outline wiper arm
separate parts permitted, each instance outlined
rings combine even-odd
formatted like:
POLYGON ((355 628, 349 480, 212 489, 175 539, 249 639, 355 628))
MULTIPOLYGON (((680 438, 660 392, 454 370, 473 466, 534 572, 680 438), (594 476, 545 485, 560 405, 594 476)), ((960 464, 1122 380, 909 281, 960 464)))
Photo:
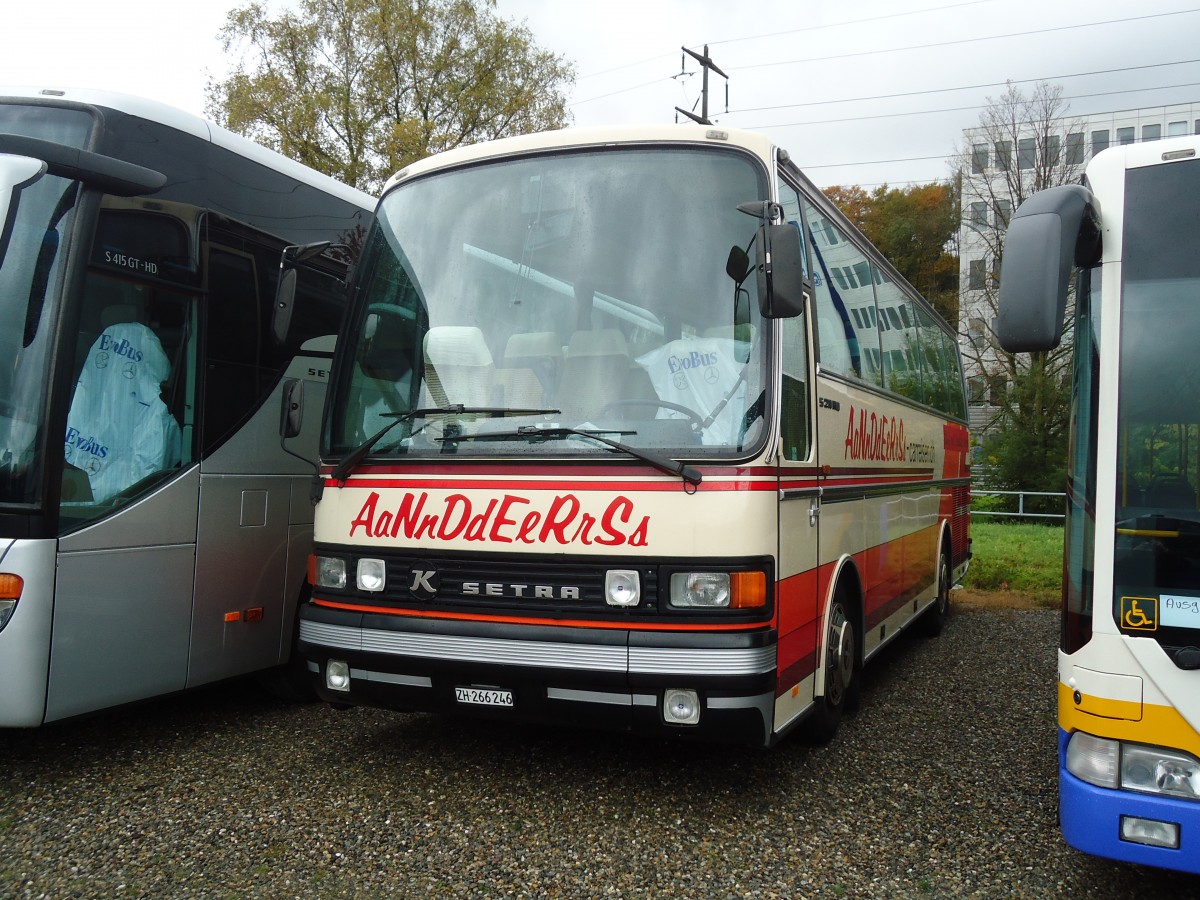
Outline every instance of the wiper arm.
POLYGON ((420 408, 404 412, 393 412, 381 414, 383 418, 390 418, 394 420, 370 437, 344 458, 331 474, 333 480, 344 483, 349 474, 357 467, 379 441, 398 424, 428 417, 467 414, 494 417, 532 415, 556 415, 560 413, 560 409, 540 408, 470 407, 460 404, 452 404, 445 407, 420 408))
POLYGON ((588 430, 562 426, 544 428, 536 426, 520 426, 515 431, 486 433, 437 438, 441 442, 454 442, 484 440, 524 439, 537 442, 550 439, 575 437, 593 440, 617 452, 623 452, 667 474, 680 477, 688 484, 696 486, 702 482, 702 476, 698 469, 680 462, 607 438, 605 434, 633 434, 637 432, 588 430))

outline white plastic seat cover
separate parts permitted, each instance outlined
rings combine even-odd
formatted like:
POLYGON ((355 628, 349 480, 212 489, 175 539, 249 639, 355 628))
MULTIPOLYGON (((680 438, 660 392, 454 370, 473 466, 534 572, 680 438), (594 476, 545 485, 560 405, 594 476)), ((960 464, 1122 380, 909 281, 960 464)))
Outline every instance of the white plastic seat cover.
POLYGON ((179 465, 181 452, 181 429, 160 396, 161 386, 170 373, 170 364, 158 338, 150 328, 140 323, 122 323, 107 326, 91 347, 78 380, 67 423, 65 461, 87 472, 94 502, 103 502, 148 475, 179 465))

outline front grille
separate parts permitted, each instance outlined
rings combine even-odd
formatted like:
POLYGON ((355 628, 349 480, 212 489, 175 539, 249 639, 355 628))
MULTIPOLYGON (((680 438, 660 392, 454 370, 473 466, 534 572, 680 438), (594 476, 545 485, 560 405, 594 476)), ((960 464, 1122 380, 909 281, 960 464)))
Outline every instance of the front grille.
MULTIPOLYGON (((627 566, 608 561, 601 563, 568 558, 542 559, 512 559, 403 555, 387 553, 360 554, 386 561, 386 589, 379 593, 360 595, 352 586, 343 592, 321 589, 322 596, 352 595, 377 603, 440 609, 463 607, 494 609, 518 608, 523 611, 568 612, 611 611, 604 598, 606 572, 615 568, 626 568, 639 573, 642 609, 656 609, 658 605, 658 566, 632 560, 627 566), (431 597, 429 587, 436 589, 431 597)), ((348 557, 348 579, 354 583, 358 555, 348 557)))

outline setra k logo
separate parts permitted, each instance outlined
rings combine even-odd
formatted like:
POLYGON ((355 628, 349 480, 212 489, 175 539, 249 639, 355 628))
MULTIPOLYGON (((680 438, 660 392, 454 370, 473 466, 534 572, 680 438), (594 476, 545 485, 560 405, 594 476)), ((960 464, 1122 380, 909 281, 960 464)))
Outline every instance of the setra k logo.
POLYGON ((412 580, 408 588, 410 594, 419 599, 429 600, 436 597, 440 581, 440 576, 436 570, 420 568, 413 568, 411 572, 412 580))

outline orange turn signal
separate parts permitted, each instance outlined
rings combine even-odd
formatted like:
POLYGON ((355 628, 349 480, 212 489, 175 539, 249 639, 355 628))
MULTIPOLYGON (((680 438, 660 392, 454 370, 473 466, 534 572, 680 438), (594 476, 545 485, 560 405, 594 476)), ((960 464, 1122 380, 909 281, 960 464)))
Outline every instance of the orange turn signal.
POLYGON ((6 573, 0 573, 0 599, 18 600, 21 596, 23 588, 23 579, 18 575, 6 573))
POLYGON ((765 572, 760 571, 730 572, 730 607, 742 609, 765 607, 767 600, 765 572))

